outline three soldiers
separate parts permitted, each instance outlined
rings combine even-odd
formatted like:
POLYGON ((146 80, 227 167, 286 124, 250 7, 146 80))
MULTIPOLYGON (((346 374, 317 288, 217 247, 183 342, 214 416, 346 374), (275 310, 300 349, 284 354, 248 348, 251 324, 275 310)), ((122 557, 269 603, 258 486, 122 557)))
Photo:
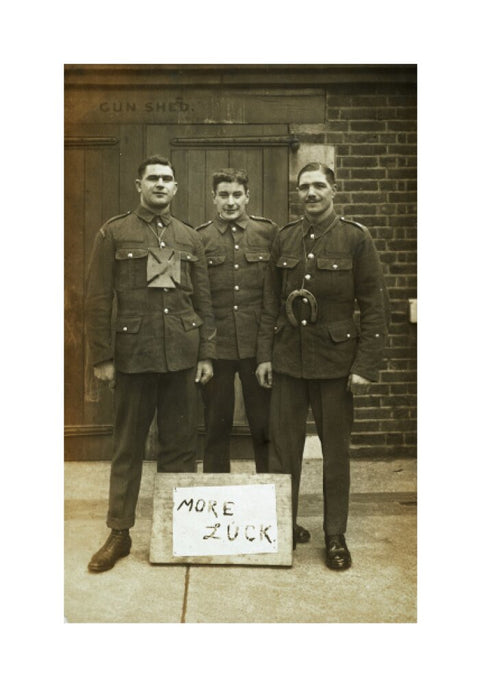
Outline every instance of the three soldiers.
POLYGON ((307 410, 311 406, 322 445, 324 469, 324 523, 328 567, 337 570, 347 569, 352 561, 344 538, 348 512, 349 476, 348 446, 353 418, 352 388, 376 380, 382 356, 387 324, 387 300, 380 263, 372 240, 366 228, 337 216, 332 206, 336 188, 334 172, 320 163, 308 164, 298 175, 298 193, 306 215, 280 230, 269 219, 247 215, 249 193, 247 173, 242 170, 224 169, 214 173, 212 194, 217 216, 194 230, 170 215, 170 205, 177 188, 173 166, 166 158, 152 157, 141 164, 136 182, 141 204, 134 212, 108 221, 96 238, 90 266, 87 295, 87 328, 96 377, 115 382, 114 446, 107 525, 113 530, 105 545, 91 559, 89 571, 105 571, 130 550, 129 528, 133 526, 146 436, 156 408, 160 442, 158 471, 194 471, 197 420, 195 382, 200 382, 205 405, 206 435, 204 472, 230 472, 229 444, 233 421, 235 373, 239 375, 252 438, 257 472, 276 472, 292 474, 294 544, 310 540, 310 533, 296 523, 307 410), (118 303, 115 344, 111 337, 112 299, 118 303), (355 303, 360 308, 360 327, 353 320, 355 303))

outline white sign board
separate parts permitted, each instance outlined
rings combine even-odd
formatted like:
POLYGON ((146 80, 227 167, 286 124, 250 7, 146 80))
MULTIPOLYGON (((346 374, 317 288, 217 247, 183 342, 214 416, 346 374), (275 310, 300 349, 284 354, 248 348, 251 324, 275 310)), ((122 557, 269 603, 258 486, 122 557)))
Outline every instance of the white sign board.
POLYGON ((175 488, 173 494, 173 556, 203 556, 278 553, 278 538, 275 484, 254 484, 238 486, 196 486, 175 488))
POLYGON ((292 552, 291 477, 285 474, 175 473, 156 473, 155 480, 152 526, 150 546, 150 562, 156 564, 187 564, 292 566, 292 552))

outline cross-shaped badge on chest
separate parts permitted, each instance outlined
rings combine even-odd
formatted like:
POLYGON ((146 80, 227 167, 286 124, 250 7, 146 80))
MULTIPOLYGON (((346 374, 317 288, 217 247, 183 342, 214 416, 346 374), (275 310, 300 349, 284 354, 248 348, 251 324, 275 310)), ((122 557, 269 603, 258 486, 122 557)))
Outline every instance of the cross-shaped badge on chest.
POLYGON ((181 268, 180 255, 173 248, 161 247, 150 247, 147 260, 147 286, 155 288, 175 288, 176 284, 180 284, 181 278, 181 268))

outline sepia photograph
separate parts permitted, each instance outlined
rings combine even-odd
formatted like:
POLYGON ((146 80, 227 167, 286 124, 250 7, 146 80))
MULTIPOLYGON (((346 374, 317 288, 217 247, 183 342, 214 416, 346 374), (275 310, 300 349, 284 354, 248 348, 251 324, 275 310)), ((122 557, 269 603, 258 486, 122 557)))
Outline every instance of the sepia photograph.
POLYGON ((417 624, 417 63, 302 64, 219 64, 64 63, 64 615, 66 624, 417 624))
POLYGON ((376 0, 335 6, 245 2, 241 5, 185 2, 166 6, 85 0, 80 6, 24 3, 5 12, 2 119, 6 204, 3 285, 3 556, 4 682, 25 685, 44 679, 72 686, 172 682, 180 686, 328 684, 392 685, 470 682, 476 678, 477 554, 474 537, 478 498, 478 393, 474 315, 479 283, 479 235, 475 207, 478 153, 475 16, 467 2, 430 7, 407 1, 399 7, 376 0))

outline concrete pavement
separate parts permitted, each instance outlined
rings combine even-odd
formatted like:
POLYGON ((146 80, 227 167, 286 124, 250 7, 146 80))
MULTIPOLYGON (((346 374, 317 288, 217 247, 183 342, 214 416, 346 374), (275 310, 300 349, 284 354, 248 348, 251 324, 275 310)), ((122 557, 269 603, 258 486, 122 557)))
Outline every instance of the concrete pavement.
MULTIPOLYGON (((108 462, 65 462, 65 620, 71 623, 407 623, 416 622, 416 464, 415 460, 352 461, 351 507, 347 539, 353 560, 352 569, 342 572, 332 572, 325 567, 320 495, 322 461, 318 458, 305 458, 304 463, 298 521, 312 532, 309 544, 297 545, 291 568, 197 565, 151 565, 148 560, 152 514, 152 503, 156 464, 145 462, 135 527, 131 531, 133 542, 131 554, 118 562, 112 570, 99 574, 90 574, 86 568, 91 555, 102 545, 108 534, 105 521, 110 466, 108 462)), ((243 460, 233 462, 232 471, 254 473, 253 463, 243 460)))

